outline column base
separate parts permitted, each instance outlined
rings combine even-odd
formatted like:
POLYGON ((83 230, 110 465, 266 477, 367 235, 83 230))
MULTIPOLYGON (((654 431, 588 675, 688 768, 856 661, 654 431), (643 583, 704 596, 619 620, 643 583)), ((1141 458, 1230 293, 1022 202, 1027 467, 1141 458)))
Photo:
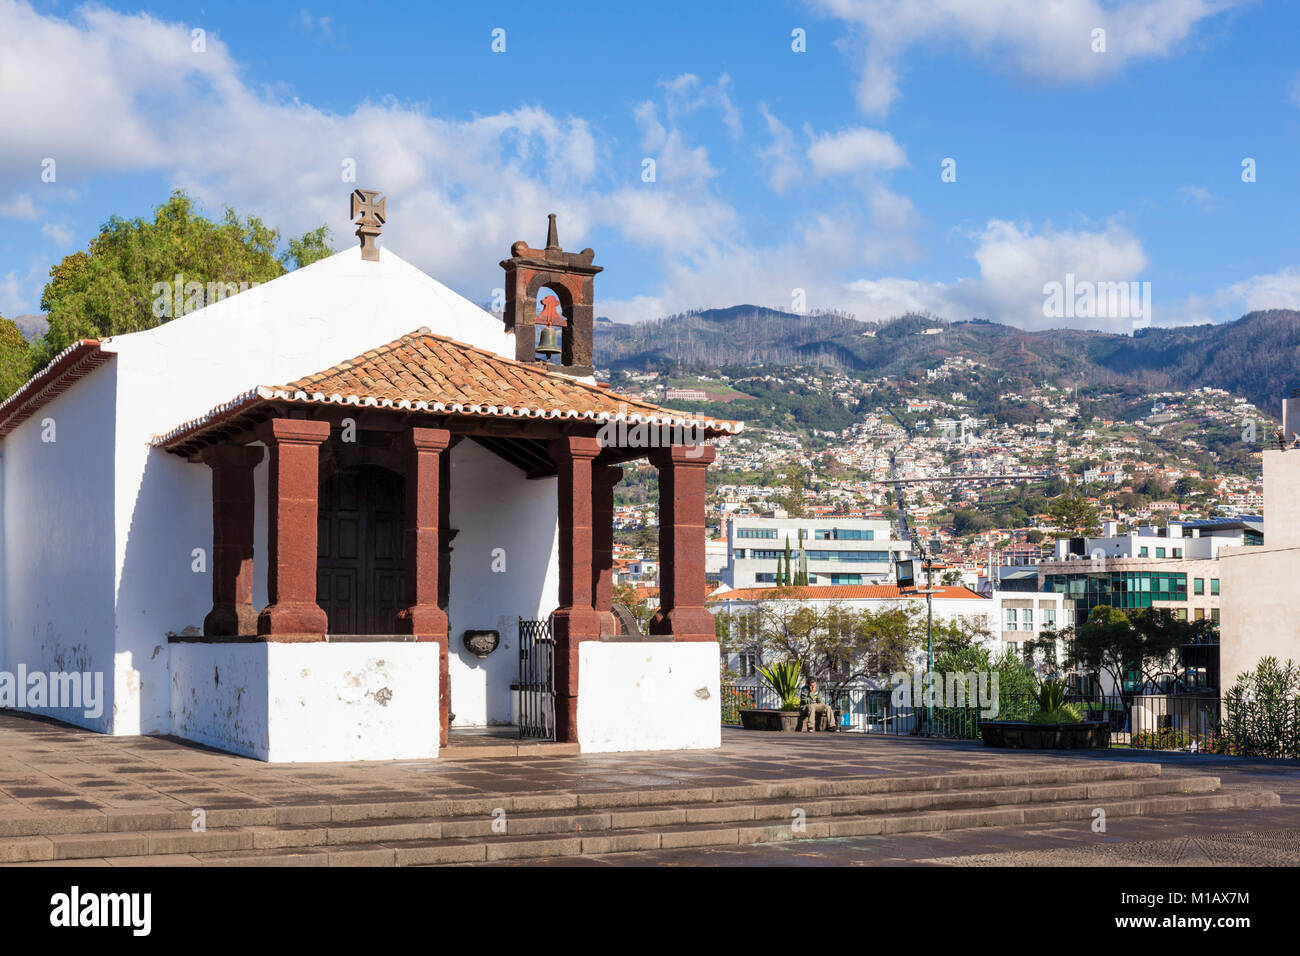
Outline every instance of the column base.
POLYGON ((217 605, 206 615, 203 624, 204 637, 251 636, 258 634, 258 613, 250 603, 242 605, 217 605))
POLYGON ((280 603, 263 608, 257 619, 257 634, 262 635, 274 635, 295 634, 323 636, 328 633, 328 616, 318 605, 305 603, 298 604, 280 603))
POLYGON ((601 621, 596 611, 589 607, 569 607, 555 611, 551 619, 555 644, 554 675, 556 736, 557 742, 577 742, 578 684, 579 650, 581 643, 599 640, 601 633, 601 621))
POLYGON ((651 619, 648 626, 649 634, 668 636, 678 642, 703 641, 717 641, 715 620, 712 614, 703 608, 675 608, 665 612, 661 608, 651 619))
POLYGON ((445 611, 443 617, 443 634, 423 633, 416 634, 416 641, 420 643, 436 643, 439 647, 439 661, 438 665, 439 675, 439 738, 441 748, 448 745, 451 712, 450 705, 449 656, 449 640, 446 631, 445 611))

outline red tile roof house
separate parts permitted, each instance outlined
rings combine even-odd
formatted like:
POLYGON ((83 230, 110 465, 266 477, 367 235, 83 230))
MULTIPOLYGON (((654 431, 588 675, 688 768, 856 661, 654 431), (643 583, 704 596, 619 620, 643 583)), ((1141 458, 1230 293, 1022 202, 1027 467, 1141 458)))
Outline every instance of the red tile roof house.
POLYGON ((555 737, 589 751, 718 747, 718 651, 705 601, 705 472, 714 455, 709 439, 740 430, 739 422, 702 420, 611 393, 592 379, 593 252, 564 253, 552 222, 545 249, 517 242, 503 265, 507 288, 504 318, 487 313, 367 238, 356 247, 146 331, 73 345, 0 407, 0 670, 102 675, 102 707, 34 696, 1 702, 112 735, 170 734, 271 762, 433 758, 455 728, 511 724, 515 713, 520 619, 550 621, 554 639, 554 690, 545 703, 555 737), (660 472, 661 605, 643 643, 626 640, 611 609, 612 493, 624 463, 646 457, 660 472), (558 365, 536 361, 538 322, 560 331, 558 365), (467 641, 474 631, 496 631, 499 646, 478 657, 467 641))

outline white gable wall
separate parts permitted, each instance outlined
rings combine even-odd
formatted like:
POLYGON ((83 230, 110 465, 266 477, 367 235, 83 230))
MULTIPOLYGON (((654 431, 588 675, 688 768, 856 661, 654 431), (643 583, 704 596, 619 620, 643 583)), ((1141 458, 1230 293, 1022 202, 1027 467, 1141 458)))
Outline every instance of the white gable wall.
MULTIPOLYGON (((104 348, 117 353, 116 436, 115 483, 113 577, 117 619, 116 716, 111 730, 119 735, 170 731, 167 632, 200 625, 211 605, 211 470, 151 447, 151 439, 259 385, 278 386, 325 369, 426 326, 432 331, 512 358, 513 340, 497 319, 385 250, 379 262, 364 262, 354 248, 152 329, 110 339, 104 348), (195 548, 203 549, 207 569, 192 571, 195 548)), ((258 500, 257 601, 265 602, 265 502, 258 500)), ((91 401, 82 382, 64 396, 79 403, 91 401)), ((265 496, 265 463, 258 470, 258 490, 265 496)), ((111 395, 99 399, 106 410, 115 407, 111 395)))
POLYGON ((114 529, 113 500, 114 397, 117 372, 111 360, 39 410, 2 439, 3 486, 0 555, 0 632, 3 636, 4 671, 100 673, 102 690, 99 715, 88 715, 85 708, 23 707, 102 732, 112 730, 114 657, 113 568, 114 529), (52 421, 52 443, 41 439, 52 421))

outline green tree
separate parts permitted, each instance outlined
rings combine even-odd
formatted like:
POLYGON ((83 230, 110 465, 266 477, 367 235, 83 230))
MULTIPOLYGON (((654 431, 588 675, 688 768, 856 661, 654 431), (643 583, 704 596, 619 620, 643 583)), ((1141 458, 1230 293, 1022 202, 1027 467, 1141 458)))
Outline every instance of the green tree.
POLYGON ((954 533, 958 535, 966 535, 990 530, 995 527, 995 522, 988 516, 973 509, 959 509, 953 513, 953 525, 954 533))
POLYGON ((28 344, 21 331, 15 323, 0 316, 0 401, 4 400, 26 381, 32 369, 32 358, 28 344))
POLYGON ((280 233, 255 217, 242 218, 228 206, 220 223, 201 216, 193 199, 178 190, 154 211, 154 219, 111 217, 85 251, 69 255, 53 267, 40 304, 48 315, 48 330, 33 347, 40 365, 77 339, 122 334, 152 328, 176 316, 178 299, 182 313, 240 290, 241 285, 266 282, 329 254, 327 226, 290 240, 288 252, 275 256, 280 233), (182 284, 179 297, 172 287, 178 275, 182 284))
POLYGON ((787 469, 785 475, 785 483, 789 489, 788 494, 779 499, 789 516, 795 518, 803 517, 805 508, 804 499, 804 494, 807 484, 807 477, 803 469, 799 465, 791 464, 787 469))
POLYGON ((287 259, 293 263, 295 268, 301 268, 328 257, 335 253, 329 242, 331 231, 327 225, 321 225, 317 229, 309 231, 299 238, 289 238, 288 243, 287 259))
POLYGON ((1074 493, 1060 496, 1051 501, 1048 512, 1055 524, 1065 532, 1067 536, 1082 537, 1097 533, 1100 525, 1099 515, 1096 507, 1090 503, 1081 495, 1074 493))
POLYGON ((1181 621, 1168 609, 1139 609, 1128 612, 1105 605, 1094 607, 1086 622, 1066 638, 1066 665, 1096 676, 1107 673, 1127 703, 1148 685, 1178 676, 1178 649, 1185 645, 1210 640, 1218 631, 1211 620, 1181 621))

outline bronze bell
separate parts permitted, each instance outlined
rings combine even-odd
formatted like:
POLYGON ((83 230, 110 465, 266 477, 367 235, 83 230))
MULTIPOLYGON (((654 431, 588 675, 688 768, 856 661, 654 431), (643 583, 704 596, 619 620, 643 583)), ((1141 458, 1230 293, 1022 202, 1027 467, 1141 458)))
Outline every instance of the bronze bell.
POLYGON ((538 355, 543 357, 543 361, 550 361, 550 356, 562 354, 562 342, 560 329, 552 326, 544 326, 541 331, 536 351, 538 355))

